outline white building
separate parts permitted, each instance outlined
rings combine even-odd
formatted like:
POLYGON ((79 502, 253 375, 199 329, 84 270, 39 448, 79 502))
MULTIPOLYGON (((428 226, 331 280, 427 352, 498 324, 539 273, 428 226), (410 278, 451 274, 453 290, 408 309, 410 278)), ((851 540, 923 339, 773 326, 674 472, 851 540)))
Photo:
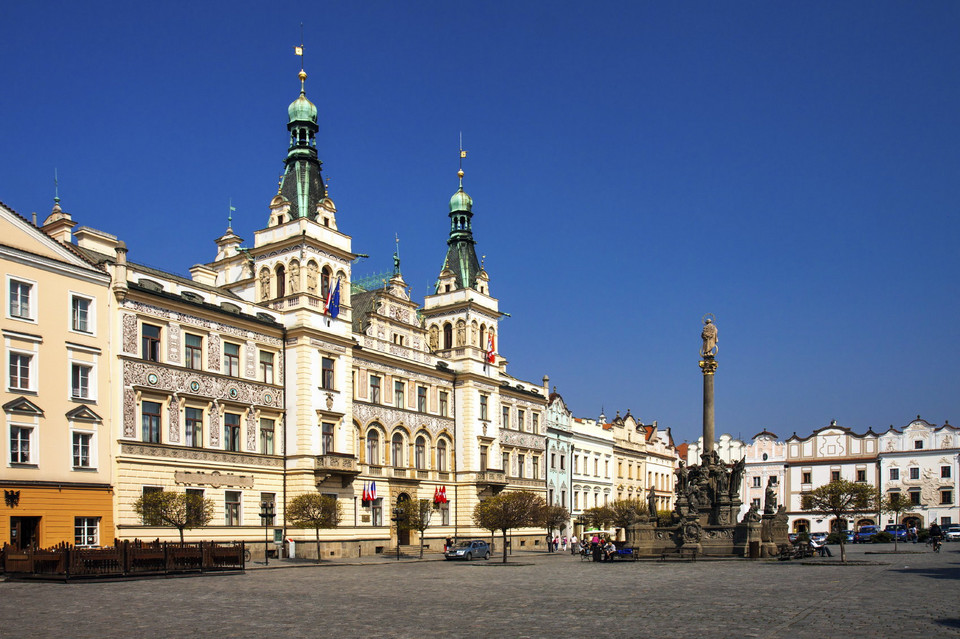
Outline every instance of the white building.
MULTIPOLYGON (((575 521, 587 509, 604 505, 613 500, 613 433, 602 414, 599 420, 584 418, 572 418, 572 480, 573 502, 571 514, 575 521)), ((580 535, 583 529, 581 525, 575 525, 575 533, 580 535)))

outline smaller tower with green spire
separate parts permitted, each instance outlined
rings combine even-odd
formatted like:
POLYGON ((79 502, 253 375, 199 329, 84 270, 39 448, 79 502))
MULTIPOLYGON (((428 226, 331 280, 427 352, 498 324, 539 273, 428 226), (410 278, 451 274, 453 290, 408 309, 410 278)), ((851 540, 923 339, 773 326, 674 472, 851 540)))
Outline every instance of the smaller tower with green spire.
POLYGON ((289 215, 293 219, 306 217, 315 220, 317 216, 317 205, 327 195, 321 173, 322 163, 318 157, 316 142, 318 112, 316 107, 305 95, 306 73, 302 68, 298 75, 301 82, 301 94, 288 108, 288 130, 290 134, 290 143, 279 193, 291 206, 289 215))

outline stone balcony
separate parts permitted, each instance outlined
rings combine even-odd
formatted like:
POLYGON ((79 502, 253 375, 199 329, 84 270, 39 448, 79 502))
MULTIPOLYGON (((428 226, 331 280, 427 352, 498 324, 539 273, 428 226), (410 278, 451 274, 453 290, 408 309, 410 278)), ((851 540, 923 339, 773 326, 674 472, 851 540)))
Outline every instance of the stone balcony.
POLYGON ((489 486, 506 486, 508 483, 504 470, 488 469, 483 471, 479 471, 476 475, 476 481, 478 485, 489 486))
POLYGON ((345 487, 351 483, 355 477, 360 474, 360 468, 356 457, 352 455, 340 453, 330 453, 316 456, 315 461, 315 472, 316 480, 318 484, 331 477, 340 477, 342 482, 342 486, 345 487))

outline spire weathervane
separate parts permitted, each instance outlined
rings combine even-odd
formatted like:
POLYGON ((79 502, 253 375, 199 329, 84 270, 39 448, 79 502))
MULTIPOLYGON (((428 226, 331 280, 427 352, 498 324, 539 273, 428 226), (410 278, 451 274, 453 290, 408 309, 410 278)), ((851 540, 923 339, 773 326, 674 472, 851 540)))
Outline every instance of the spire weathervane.
POLYGON ((300 28, 301 41, 299 46, 295 46, 295 55, 300 56, 301 68, 299 73, 299 77, 301 81, 301 94, 305 94, 305 80, 307 76, 304 69, 304 62, 303 55, 304 57, 303 32, 303 24, 301 21, 300 28))
POLYGON ((55 188, 55 196, 54 198, 55 204, 59 204, 60 200, 58 190, 58 176, 57 169, 55 166, 55 176, 54 180, 55 188))
POLYGON ((236 211, 236 208, 232 206, 232 196, 228 201, 228 230, 232 230, 232 213, 236 211))
POLYGON ((396 245, 394 255, 394 276, 397 276, 401 274, 400 267, 399 244, 399 239, 398 234, 395 234, 395 241, 396 245))
POLYGON ((462 190, 462 182, 464 174, 462 167, 463 160, 467 155, 467 151, 463 150, 462 137, 462 130, 459 137, 459 165, 458 176, 460 181, 459 185, 462 190))

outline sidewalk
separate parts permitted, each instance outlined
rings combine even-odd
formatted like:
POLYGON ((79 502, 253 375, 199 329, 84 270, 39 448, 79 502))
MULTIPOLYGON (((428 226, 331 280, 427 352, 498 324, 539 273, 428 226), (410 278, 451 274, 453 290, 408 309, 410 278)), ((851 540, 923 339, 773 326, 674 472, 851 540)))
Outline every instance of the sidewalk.
MULTIPOLYGON (((436 552, 425 552, 422 560, 418 554, 412 555, 401 554, 399 561, 395 555, 381 554, 367 555, 358 557, 326 558, 318 562, 311 558, 295 558, 269 559, 269 565, 265 565, 262 560, 247 562, 245 567, 247 571, 254 570, 265 570, 320 567, 398 564, 420 563, 434 561, 445 561, 444 554, 436 552)), ((522 558, 536 556, 545 556, 569 557, 570 553, 557 552, 551 553, 544 550, 521 550, 508 554, 508 563, 522 558)), ((491 556, 488 562, 502 562, 502 554, 497 553, 491 556)))

